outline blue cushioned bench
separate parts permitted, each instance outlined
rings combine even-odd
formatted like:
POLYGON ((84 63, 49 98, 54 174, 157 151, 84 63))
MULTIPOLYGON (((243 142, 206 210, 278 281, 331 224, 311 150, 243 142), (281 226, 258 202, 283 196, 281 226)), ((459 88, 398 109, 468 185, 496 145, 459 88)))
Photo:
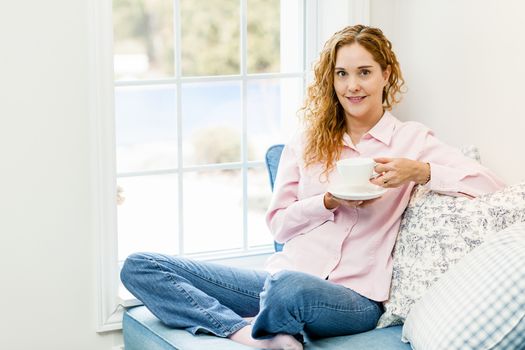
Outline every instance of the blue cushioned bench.
MULTIPOLYGON (((123 330, 125 350, 202 350, 206 349, 215 350, 244 350, 255 349, 234 342, 227 339, 205 334, 195 336, 184 330, 169 328, 165 326, 144 306, 137 306, 126 311, 123 320, 123 330)), ((341 349, 356 350, 410 350, 411 346, 400 341, 402 326, 394 326, 349 336, 327 338, 314 341, 306 341, 305 350, 337 350, 341 349)))

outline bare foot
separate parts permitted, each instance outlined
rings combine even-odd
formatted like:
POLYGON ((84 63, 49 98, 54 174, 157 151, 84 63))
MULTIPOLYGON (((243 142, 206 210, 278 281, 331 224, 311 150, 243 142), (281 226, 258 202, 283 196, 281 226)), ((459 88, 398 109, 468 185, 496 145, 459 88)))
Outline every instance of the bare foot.
POLYGON ((286 334, 279 334, 272 338, 268 339, 261 339, 261 340, 252 338, 251 333, 252 329, 252 325, 248 325, 233 334, 229 336, 229 339, 242 344, 249 346, 255 347, 261 349, 268 349, 291 350, 303 350, 302 344, 296 340, 293 336, 286 334))

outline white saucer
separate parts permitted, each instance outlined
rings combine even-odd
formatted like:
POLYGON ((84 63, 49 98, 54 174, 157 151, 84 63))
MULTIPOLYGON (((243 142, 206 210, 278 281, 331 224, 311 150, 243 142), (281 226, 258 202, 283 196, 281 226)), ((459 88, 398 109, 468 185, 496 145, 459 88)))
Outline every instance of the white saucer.
POLYGON ((374 185, 366 186, 354 187, 342 184, 333 185, 328 188, 328 192, 329 192, 334 196, 341 199, 348 200, 367 200, 377 198, 381 196, 386 193, 387 189, 374 185))

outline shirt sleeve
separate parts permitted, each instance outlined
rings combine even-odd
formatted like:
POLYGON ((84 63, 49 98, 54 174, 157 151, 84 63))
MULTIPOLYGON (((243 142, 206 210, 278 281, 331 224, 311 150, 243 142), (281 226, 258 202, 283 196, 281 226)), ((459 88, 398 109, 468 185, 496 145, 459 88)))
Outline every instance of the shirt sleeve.
POLYGON ((471 197, 476 197, 483 194, 493 192, 502 188, 506 185, 498 176, 475 160, 467 157, 459 150, 445 144, 435 137, 432 131, 428 130, 426 135, 423 149, 418 160, 430 163, 431 173, 431 180, 424 186, 429 189, 437 192, 449 195, 465 195, 471 197))
POLYGON ((298 198, 298 191, 300 179, 299 163, 295 153, 291 147, 285 146, 282 153, 274 186, 274 190, 271 202, 266 215, 266 221, 275 240, 279 243, 284 243, 297 235, 305 233, 319 226, 329 220, 334 221, 334 212, 324 207, 324 193, 301 199, 298 198))

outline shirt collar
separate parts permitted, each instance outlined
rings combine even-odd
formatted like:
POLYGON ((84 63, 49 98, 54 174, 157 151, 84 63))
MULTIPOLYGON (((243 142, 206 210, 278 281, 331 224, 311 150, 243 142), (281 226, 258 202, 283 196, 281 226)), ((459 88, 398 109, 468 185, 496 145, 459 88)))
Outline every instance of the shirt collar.
POLYGON ((391 115, 389 111, 385 111, 382 117, 368 132, 371 136, 388 146, 389 145, 395 129, 396 123, 396 119, 391 115))
MULTIPOLYGON (((389 111, 385 111, 381 118, 363 137, 366 135, 369 135, 374 138, 388 146, 390 145, 391 139, 395 129, 397 120, 389 111)), ((343 144, 355 149, 355 147, 349 135, 346 132, 343 136, 343 144)))

